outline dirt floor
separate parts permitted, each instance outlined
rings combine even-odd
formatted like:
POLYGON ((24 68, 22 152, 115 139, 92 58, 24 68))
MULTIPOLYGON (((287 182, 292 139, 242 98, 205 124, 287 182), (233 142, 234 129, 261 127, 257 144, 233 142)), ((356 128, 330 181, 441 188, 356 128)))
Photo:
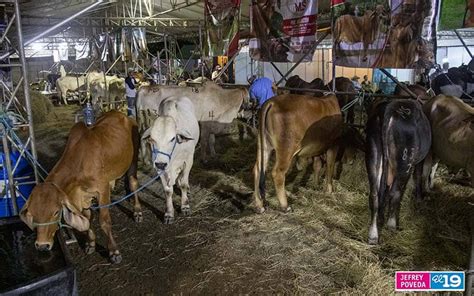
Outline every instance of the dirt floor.
MULTIPOLYGON (((385 295, 394 293, 394 272, 400 270, 466 270, 468 261, 469 235, 467 215, 473 213, 467 203, 474 200, 473 188, 456 184, 458 180, 444 169, 433 193, 419 211, 415 211, 411 199, 413 186, 409 185, 403 201, 401 216, 401 231, 392 234, 384 228, 381 234, 382 243, 376 247, 367 245, 369 217, 367 194, 368 184, 363 157, 360 153, 353 165, 345 165, 340 180, 335 181, 336 194, 326 194, 321 191, 322 186, 314 184, 310 170, 299 172, 295 169, 289 174, 287 188, 294 211, 287 214, 279 212, 270 176, 266 177, 270 208, 264 215, 255 214, 252 209, 252 182, 251 171, 255 158, 256 148, 255 139, 240 141, 234 137, 217 138, 219 158, 204 166, 197 159, 190 176, 192 216, 184 217, 178 213, 176 222, 171 226, 162 223, 165 206, 160 182, 156 182, 140 194, 144 208, 144 223, 134 223, 131 203, 127 202, 112 208, 113 231, 123 257, 122 264, 110 265, 104 248, 106 242, 95 217, 92 224, 98 235, 98 252, 85 256, 82 246, 83 239, 79 235, 80 243, 70 246, 78 274, 80 295, 162 295, 309 294, 385 295)), ((50 170, 62 152, 69 129, 73 124, 73 114, 79 107, 56 107, 48 122, 36 126, 40 161, 50 170)), ((155 174, 149 170, 140 170, 139 179, 142 184, 155 174)), ((118 198, 124 194, 123 181, 118 184, 113 196, 118 198)), ((178 210, 179 199, 175 198, 175 206, 178 210)))

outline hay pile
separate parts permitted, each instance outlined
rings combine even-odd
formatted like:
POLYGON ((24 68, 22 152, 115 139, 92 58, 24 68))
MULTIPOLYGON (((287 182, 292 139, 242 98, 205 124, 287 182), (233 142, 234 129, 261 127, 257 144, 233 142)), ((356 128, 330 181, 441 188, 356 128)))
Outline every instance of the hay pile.
POLYGON ((31 91, 30 93, 31 101, 32 112, 33 118, 33 122, 36 124, 42 123, 46 121, 47 121, 49 115, 53 108, 53 105, 49 98, 39 92, 35 91, 31 91))

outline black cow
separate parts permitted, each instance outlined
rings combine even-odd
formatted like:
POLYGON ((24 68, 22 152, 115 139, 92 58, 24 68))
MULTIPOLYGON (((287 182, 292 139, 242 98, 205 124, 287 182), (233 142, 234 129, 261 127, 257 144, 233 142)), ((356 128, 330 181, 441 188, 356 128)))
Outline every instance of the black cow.
MULTIPOLYGON (((326 88, 322 79, 318 78, 313 79, 311 82, 307 82, 299 77, 298 75, 294 75, 289 78, 288 79, 285 85, 285 87, 293 88, 306 89, 313 89, 326 90, 326 88)), ((291 90, 290 93, 312 95, 321 96, 324 94, 321 92, 307 92, 303 91, 291 90)))
POLYGON ((436 95, 443 94, 445 95, 458 97, 466 101, 473 101, 474 93, 474 59, 467 65, 462 65, 458 67, 449 68, 447 73, 442 73, 435 77, 431 82, 431 87, 436 95))
POLYGON ((47 81, 49 86, 49 90, 52 91, 52 90, 56 90, 56 81, 62 76, 59 74, 51 73, 47 75, 47 81))
POLYGON ((429 151, 431 144, 431 129, 428 119, 422 111, 421 104, 415 100, 403 99, 391 101, 383 100, 376 101, 371 107, 366 128, 366 166, 368 174, 370 187, 369 202, 371 213, 371 224, 369 230, 369 244, 378 244, 378 226, 384 224, 384 212, 387 202, 389 206, 389 214, 387 225, 389 229, 396 230, 399 223, 399 215, 401 199, 408 181, 413 172, 416 186, 416 201, 422 200, 423 191, 422 184, 423 162, 429 151))

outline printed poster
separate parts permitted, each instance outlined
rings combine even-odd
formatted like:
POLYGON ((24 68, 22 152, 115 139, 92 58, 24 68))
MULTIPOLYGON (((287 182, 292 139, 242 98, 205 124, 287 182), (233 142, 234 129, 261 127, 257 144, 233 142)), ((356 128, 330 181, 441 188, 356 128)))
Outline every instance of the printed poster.
POLYGON ((332 0, 334 20, 333 43, 336 65, 350 67, 379 68, 429 68, 435 63, 436 33, 437 18, 439 11, 439 0, 364 0, 360 1, 352 0, 332 0))
POLYGON ((205 47, 205 51, 208 56, 233 56, 238 51, 239 33, 239 16, 241 0, 206 0, 205 5, 206 42, 205 47))
POLYGON ((305 55, 304 61, 311 62, 314 52, 313 48, 316 41, 316 25, 318 5, 317 0, 253 0, 251 7, 251 37, 249 45, 249 51, 250 55, 253 59, 261 61, 282 62, 295 62, 305 55))

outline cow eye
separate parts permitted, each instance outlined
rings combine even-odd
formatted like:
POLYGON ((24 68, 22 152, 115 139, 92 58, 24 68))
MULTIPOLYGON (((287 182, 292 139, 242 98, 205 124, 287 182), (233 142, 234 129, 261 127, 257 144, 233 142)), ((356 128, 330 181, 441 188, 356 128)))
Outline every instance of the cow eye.
POLYGON ((173 137, 170 142, 174 142, 176 137, 173 137))

